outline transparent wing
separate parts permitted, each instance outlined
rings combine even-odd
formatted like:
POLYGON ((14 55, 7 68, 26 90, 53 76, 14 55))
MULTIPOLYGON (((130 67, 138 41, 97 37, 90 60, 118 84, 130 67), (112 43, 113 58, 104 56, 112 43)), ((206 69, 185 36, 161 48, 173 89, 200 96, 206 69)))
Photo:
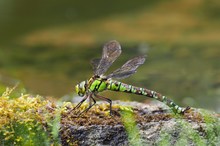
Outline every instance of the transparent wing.
POLYGON ((121 47, 119 43, 117 41, 113 40, 114 41, 111 41, 105 44, 103 48, 102 57, 101 59, 96 59, 92 61, 92 63, 95 75, 100 75, 104 74, 107 70, 118 57, 120 56, 121 52, 121 47))
POLYGON ((140 56, 136 57, 128 61, 121 67, 116 70, 107 76, 107 78, 113 78, 122 79, 128 77, 136 72, 136 70, 140 65, 144 63, 145 59, 145 56, 140 56))
POLYGON ((90 62, 92 66, 94 73, 95 74, 96 74, 95 71, 96 71, 101 59, 102 58, 94 58, 96 59, 92 59, 90 62))

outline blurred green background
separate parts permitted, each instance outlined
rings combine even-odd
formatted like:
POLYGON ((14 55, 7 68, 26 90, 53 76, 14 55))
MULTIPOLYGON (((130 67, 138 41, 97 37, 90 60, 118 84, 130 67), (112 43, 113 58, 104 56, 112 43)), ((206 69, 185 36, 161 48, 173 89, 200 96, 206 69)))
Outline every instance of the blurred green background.
MULTIPOLYGON (((102 45, 108 41, 114 39, 118 40, 122 44, 123 53, 113 65, 111 71, 121 66, 124 62, 133 57, 142 54, 147 54, 147 61, 138 70, 136 74, 127 79, 123 80, 123 82, 157 91, 175 100, 178 104, 210 109, 220 112, 220 15, 220 0, 166 0, 148 1, 144 0, 132 1, 121 0, 109 1, 98 0, 88 1, 65 0, 61 1, 50 0, 46 1, 40 0, 36 1, 22 0, 0 0, 0 86, 2 92, 6 86, 12 86, 18 82, 27 89, 28 93, 57 97, 74 94, 74 88, 75 84, 90 77, 93 73, 89 62, 92 58, 101 57, 102 45)), ((146 97, 131 95, 124 93, 109 92, 102 93, 112 99, 124 99, 142 101, 146 100, 146 97)))

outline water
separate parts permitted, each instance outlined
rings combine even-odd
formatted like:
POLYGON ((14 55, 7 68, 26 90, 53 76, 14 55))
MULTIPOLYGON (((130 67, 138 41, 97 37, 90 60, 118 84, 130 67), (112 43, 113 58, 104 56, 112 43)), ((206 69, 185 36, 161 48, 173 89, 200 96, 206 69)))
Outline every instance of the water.
MULTIPOLYGON (((101 1, 86 2, 89 4, 85 4, 78 1, 49 1, 45 2, 41 1, 30 2, 27 0, 18 1, 12 0, 4 0, 0 2, 0 58, 1 92, 4 86, 11 86, 19 80, 29 93, 53 96, 57 98, 68 94, 73 93, 75 84, 90 77, 93 73, 89 61, 93 58, 100 57, 102 52, 102 46, 107 40, 116 39, 122 44, 123 53, 113 65, 110 72, 119 67, 130 58, 142 54, 147 54, 147 61, 139 68, 137 73, 129 78, 122 81, 138 86, 145 87, 157 91, 175 100, 179 105, 187 105, 212 109, 217 111, 219 106, 220 86, 220 67, 219 62, 220 54, 219 25, 220 21, 218 13, 218 2, 213 0, 213 5, 201 2, 181 1, 177 2, 165 1, 156 3, 144 1, 140 2, 116 1, 107 2, 101 1)), ((122 93, 106 92, 104 95, 114 99, 125 99, 143 101, 144 97, 122 93)))

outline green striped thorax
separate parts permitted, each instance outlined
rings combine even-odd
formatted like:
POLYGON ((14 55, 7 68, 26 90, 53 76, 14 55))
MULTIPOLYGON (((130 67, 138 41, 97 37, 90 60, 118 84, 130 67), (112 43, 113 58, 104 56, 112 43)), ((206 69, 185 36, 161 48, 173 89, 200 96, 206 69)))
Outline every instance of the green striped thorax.
POLYGON ((106 89, 107 89, 108 84, 108 80, 104 78, 95 76, 93 76, 93 77, 86 81, 83 81, 76 85, 75 88, 76 92, 79 96, 83 96, 85 95, 87 91, 92 92, 101 92, 105 90, 106 89))

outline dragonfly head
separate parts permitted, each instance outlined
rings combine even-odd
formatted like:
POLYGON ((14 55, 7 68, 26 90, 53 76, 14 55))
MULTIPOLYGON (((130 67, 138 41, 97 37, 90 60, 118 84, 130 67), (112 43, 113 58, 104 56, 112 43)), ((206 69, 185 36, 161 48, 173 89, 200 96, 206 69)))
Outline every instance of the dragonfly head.
POLYGON ((86 92, 87 81, 83 81, 81 82, 75 86, 76 93, 80 96, 84 96, 86 92))

